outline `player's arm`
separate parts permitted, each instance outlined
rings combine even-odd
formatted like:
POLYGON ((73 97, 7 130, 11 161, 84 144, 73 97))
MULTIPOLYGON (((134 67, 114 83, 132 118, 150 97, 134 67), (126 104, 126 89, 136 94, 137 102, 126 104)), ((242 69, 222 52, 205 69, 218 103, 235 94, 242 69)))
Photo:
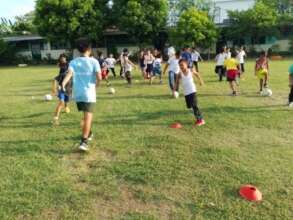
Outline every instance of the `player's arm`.
POLYGON ((73 71, 69 69, 67 73, 65 78, 64 79, 62 83, 62 88, 65 92, 65 88, 67 84, 68 84, 71 79, 73 75, 73 71))
POLYGON ((101 81, 102 81, 102 76, 101 71, 97 71, 99 72, 96 72, 96 86, 98 87, 99 86, 101 81))
POLYGON ((204 82, 199 72, 198 72, 194 70, 193 73, 195 77, 196 77, 200 84, 200 85, 204 85, 204 82))
POLYGON ((57 93, 57 88, 58 84, 55 78, 52 82, 52 94, 54 97, 57 93))

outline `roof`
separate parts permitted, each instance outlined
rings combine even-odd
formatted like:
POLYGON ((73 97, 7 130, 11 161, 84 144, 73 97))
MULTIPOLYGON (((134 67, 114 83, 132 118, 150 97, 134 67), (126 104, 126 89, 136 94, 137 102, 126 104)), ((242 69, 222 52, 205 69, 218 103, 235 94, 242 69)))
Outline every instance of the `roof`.
POLYGON ((44 38, 38 35, 23 35, 21 36, 15 36, 1 38, 5 41, 8 42, 28 41, 39 40, 43 40, 44 38))

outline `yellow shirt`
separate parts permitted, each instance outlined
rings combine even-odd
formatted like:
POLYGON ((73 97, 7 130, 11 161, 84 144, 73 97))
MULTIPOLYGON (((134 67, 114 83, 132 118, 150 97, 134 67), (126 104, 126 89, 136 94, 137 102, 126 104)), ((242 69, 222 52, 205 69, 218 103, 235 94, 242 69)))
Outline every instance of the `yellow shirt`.
POLYGON ((232 58, 225 60, 224 65, 225 66, 227 70, 236 70, 239 68, 237 68, 239 64, 239 63, 236 59, 232 58))

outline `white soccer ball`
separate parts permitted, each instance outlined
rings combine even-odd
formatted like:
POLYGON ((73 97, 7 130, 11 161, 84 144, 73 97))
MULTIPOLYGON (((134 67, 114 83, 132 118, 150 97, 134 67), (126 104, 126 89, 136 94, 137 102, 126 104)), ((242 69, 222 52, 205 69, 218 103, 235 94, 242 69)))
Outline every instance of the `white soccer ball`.
POLYGON ((173 95, 175 99, 179 98, 179 92, 175 91, 173 95))
POLYGON ((109 91, 109 93, 114 95, 116 92, 114 88, 110 88, 109 91))
POLYGON ((44 100, 47 101, 52 101, 53 99, 52 95, 48 94, 46 96, 45 94, 44 100))
POLYGON ((261 92, 261 96, 269 97, 273 95, 273 93, 271 89, 267 88, 266 88, 261 92))

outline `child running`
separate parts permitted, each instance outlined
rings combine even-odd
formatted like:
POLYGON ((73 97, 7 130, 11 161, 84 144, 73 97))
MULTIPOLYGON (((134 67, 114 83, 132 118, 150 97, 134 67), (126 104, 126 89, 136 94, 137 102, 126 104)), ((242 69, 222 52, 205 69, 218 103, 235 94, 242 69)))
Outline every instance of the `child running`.
POLYGON ((160 84, 162 84, 163 83, 162 78, 162 72, 161 68, 162 58, 160 54, 158 52, 157 55, 156 54, 155 59, 153 63, 153 70, 152 75, 150 80, 150 84, 152 84, 154 79, 156 76, 157 75, 158 75, 160 80, 160 84))
POLYGON ((226 74, 226 71, 224 67, 224 63, 226 59, 225 49, 223 47, 220 51, 220 52, 216 57, 215 59, 216 61, 215 73, 218 74, 219 78, 219 81, 222 81, 226 74))
POLYGON ((82 56, 74 59, 70 62, 69 66, 69 70, 62 84, 63 91, 65 87, 72 77, 73 79, 73 97, 77 104, 78 111, 83 112, 83 117, 81 122, 82 130, 82 134, 81 141, 79 146, 79 150, 84 151, 88 151, 89 147, 88 142, 94 137, 91 130, 93 117, 93 112, 95 107, 96 99, 96 87, 99 83, 101 79, 101 71, 99 63, 94 57, 90 57, 91 51, 91 47, 90 42, 86 39, 81 39, 77 41, 77 47, 82 56))
POLYGON ((145 73, 146 75, 145 70, 145 63, 144 58, 145 60, 145 52, 143 50, 140 52, 139 59, 139 63, 142 76, 143 77, 145 77, 145 73))
POLYGON ((202 62, 203 60, 200 54, 196 49, 197 48, 193 48, 191 55, 192 61, 196 71, 199 72, 199 68, 198 63, 201 59, 202 62))
POLYGON ((123 54, 121 58, 121 62, 124 73, 125 76, 129 86, 132 84, 132 77, 131 73, 134 66, 135 68, 135 64, 129 60, 129 54, 128 49, 124 49, 123 54))
POLYGON ((240 68, 239 63, 236 58, 237 55, 236 52, 232 52, 231 54, 231 58, 226 59, 224 63, 224 65, 227 71, 227 81, 228 81, 232 91, 232 96, 236 96, 237 95, 237 91, 236 87, 237 87, 236 81, 237 77, 239 74, 239 70, 240 68))
POLYGON ((265 51, 263 51, 260 53, 260 57, 256 60, 255 70, 255 74, 259 80, 260 89, 259 92, 260 94, 263 90, 263 88, 266 88, 268 84, 269 71, 269 67, 267 55, 265 51))
POLYGON ((180 53, 180 52, 173 53, 176 51, 171 51, 173 52, 169 54, 169 59, 164 69, 163 73, 165 76, 165 74, 168 68, 168 72, 169 86, 172 92, 173 96, 175 96, 175 92, 178 92, 179 90, 179 84, 176 88, 175 82, 176 84, 176 79, 180 71, 179 63, 180 53))
POLYGON ((180 68, 180 72, 176 80, 176 87, 178 87, 180 79, 181 81, 182 79, 182 85, 185 97, 186 104, 188 109, 192 108, 196 121, 195 125, 197 126, 201 126, 205 124, 205 122, 201 113, 198 106, 197 95, 197 90, 196 86, 194 82, 193 75, 195 75, 199 81, 201 86, 202 84, 203 86, 203 82, 201 77, 199 73, 189 68, 188 63, 185 59, 181 59, 179 62, 180 68))
POLYGON ((66 76, 68 69, 68 64, 67 59, 65 54, 61 54, 59 57, 59 61, 58 64, 60 69, 59 71, 59 75, 55 77, 53 83, 53 87, 52 91, 53 95, 57 95, 59 102, 56 108, 53 121, 55 125, 59 125, 59 120, 60 114, 63 108, 65 108, 65 112, 68 113, 70 113, 70 108, 68 107, 70 92, 71 88, 71 84, 69 83, 67 87, 67 92, 65 92, 61 89, 62 87, 62 83, 64 80, 66 76), (57 92, 58 90, 58 94, 57 92))
POLYGON ((293 64, 292 64, 289 69, 289 85, 290 89, 289 100, 289 107, 293 107, 293 64))
POLYGON ((237 57, 238 60, 240 64, 240 78, 245 72, 245 61, 246 53, 243 46, 242 46, 239 51, 237 57))
POLYGON ((109 72, 109 68, 107 64, 107 62, 103 62, 101 66, 102 67, 101 72, 102 80, 105 80, 107 84, 107 86, 110 86, 111 84, 108 78, 109 72))
POLYGON ((109 57, 105 60, 106 64, 107 62, 108 70, 111 70, 112 73, 114 78, 116 78, 116 74, 115 69, 116 60, 113 55, 114 54, 110 54, 109 57))
POLYGON ((151 50, 148 50, 146 55, 145 56, 145 60, 144 58, 145 64, 145 70, 146 76, 145 74, 145 79, 151 79, 152 74, 153 70, 153 63, 155 59, 152 53, 151 54, 151 50))

